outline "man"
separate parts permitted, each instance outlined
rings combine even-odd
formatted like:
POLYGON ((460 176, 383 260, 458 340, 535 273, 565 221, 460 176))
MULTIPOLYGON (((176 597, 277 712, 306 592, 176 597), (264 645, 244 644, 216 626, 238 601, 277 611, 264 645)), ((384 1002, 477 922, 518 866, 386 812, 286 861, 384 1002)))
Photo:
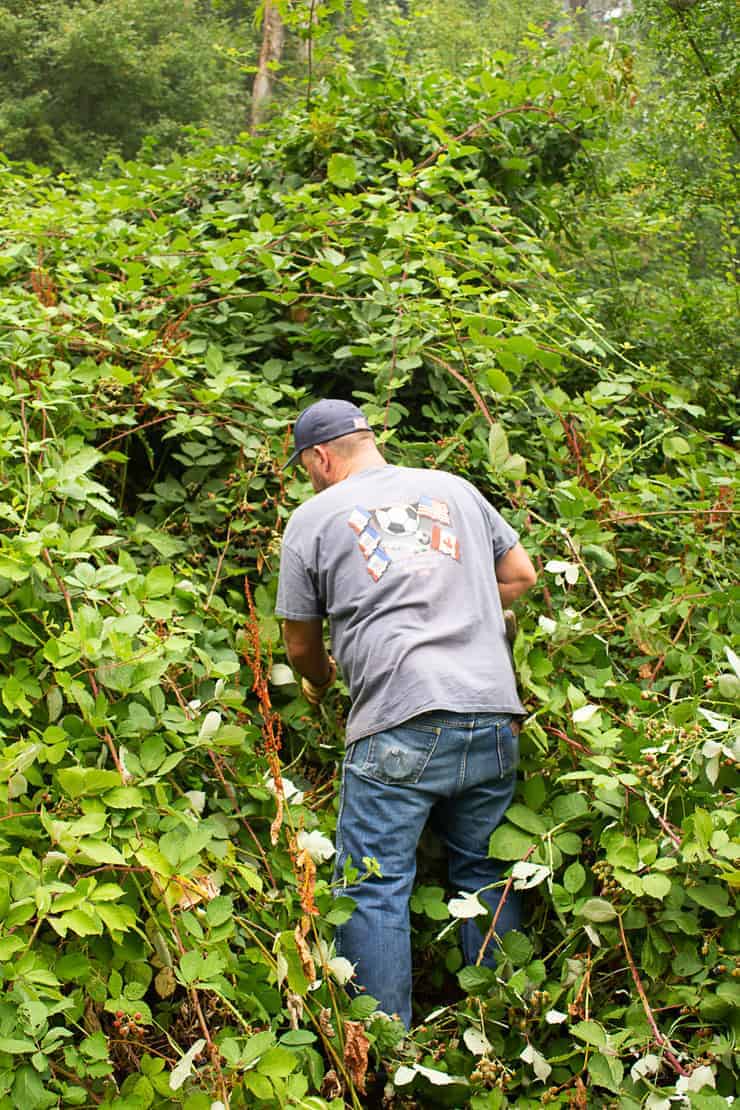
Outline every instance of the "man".
MULTIPOLYGON (((503 609, 534 584, 536 573, 515 532, 466 480, 444 472, 387 465, 361 410, 347 401, 326 399, 307 408, 296 421, 291 463, 300 458, 318 495, 292 513, 283 541, 276 612, 283 617, 287 654, 309 700, 317 704, 336 678, 336 666, 324 646, 323 621, 328 617, 332 650, 348 684, 352 705, 348 720, 337 833, 336 878, 342 878, 347 858, 361 871, 363 857, 376 857, 381 873, 345 887, 358 904, 349 921, 337 929, 337 951, 356 965, 356 980, 389 1013, 398 1013, 408 1028, 411 1021, 411 959, 408 903, 414 881, 416 845, 428 819, 448 848, 450 884, 458 891, 478 892, 492 910, 498 905, 500 871, 487 854, 488 840, 512 800, 518 757, 518 717, 522 712, 505 633, 503 609)), ((473 918, 461 925, 465 962, 474 963, 483 939, 473 918)), ((496 924, 499 935, 519 924, 516 900, 509 897, 496 924)), ((484 962, 496 962, 490 944, 484 962)))

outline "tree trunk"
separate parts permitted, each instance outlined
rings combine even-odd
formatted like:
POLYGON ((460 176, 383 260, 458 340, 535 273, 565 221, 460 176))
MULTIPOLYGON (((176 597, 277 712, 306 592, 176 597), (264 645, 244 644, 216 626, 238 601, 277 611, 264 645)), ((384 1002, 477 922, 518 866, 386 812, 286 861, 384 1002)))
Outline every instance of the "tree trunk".
POLYGON ((299 51, 302 62, 307 65, 311 65, 312 46, 313 42, 312 37, 318 21, 316 8, 319 0, 304 0, 303 9, 303 15, 301 21, 301 35, 299 51))
POLYGON ((257 70, 253 84, 251 106, 250 129, 253 134, 264 121, 272 90, 272 80, 273 68, 281 60, 284 38, 284 27, 282 19, 272 0, 265 0, 263 20, 263 35, 257 70))

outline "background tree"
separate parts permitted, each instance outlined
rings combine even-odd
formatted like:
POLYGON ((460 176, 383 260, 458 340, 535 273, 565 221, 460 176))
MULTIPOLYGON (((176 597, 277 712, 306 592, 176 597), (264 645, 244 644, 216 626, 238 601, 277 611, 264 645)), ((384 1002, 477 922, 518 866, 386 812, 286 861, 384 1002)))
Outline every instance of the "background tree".
POLYGON ((243 125, 246 90, 243 76, 225 53, 227 45, 254 51, 250 29, 243 22, 228 24, 208 9, 186 0, 52 0, 30 5, 20 0, 2 0, 0 7, 0 143, 7 156, 65 168, 95 168, 109 152, 132 158, 147 136, 152 149, 171 150, 183 144, 183 125, 209 125, 215 135, 232 135, 243 125))

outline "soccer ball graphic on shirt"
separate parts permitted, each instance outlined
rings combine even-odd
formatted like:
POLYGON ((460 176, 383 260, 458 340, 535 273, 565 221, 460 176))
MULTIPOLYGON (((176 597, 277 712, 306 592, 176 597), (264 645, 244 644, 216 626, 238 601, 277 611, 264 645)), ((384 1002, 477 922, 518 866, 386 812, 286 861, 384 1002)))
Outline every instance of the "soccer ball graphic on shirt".
POLYGON ((403 536, 414 535, 417 531, 419 520, 416 506, 407 504, 375 509, 375 517, 380 528, 389 535, 399 537, 403 536))
POLYGON ((356 535, 360 551, 366 562, 368 574, 377 583, 393 564, 401 565, 418 556, 436 552, 459 562, 461 557, 460 542, 452 529, 448 504, 441 499, 424 495, 415 503, 402 503, 371 509, 356 504, 347 521, 348 525, 356 535))

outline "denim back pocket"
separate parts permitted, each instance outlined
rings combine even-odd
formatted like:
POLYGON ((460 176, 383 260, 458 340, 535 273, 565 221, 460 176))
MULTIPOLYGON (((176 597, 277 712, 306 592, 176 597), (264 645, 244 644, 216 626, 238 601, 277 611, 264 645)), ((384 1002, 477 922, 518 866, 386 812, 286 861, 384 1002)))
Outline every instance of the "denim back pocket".
POLYGON ((515 773, 519 762, 519 733, 517 725, 513 729, 510 721, 506 723, 500 723, 496 726, 497 744, 497 752, 501 777, 505 778, 515 773))
POLYGON ((356 769, 364 777, 389 784, 413 784, 419 781, 437 745, 441 729, 437 727, 418 728, 404 725, 368 736, 364 761, 356 769))

